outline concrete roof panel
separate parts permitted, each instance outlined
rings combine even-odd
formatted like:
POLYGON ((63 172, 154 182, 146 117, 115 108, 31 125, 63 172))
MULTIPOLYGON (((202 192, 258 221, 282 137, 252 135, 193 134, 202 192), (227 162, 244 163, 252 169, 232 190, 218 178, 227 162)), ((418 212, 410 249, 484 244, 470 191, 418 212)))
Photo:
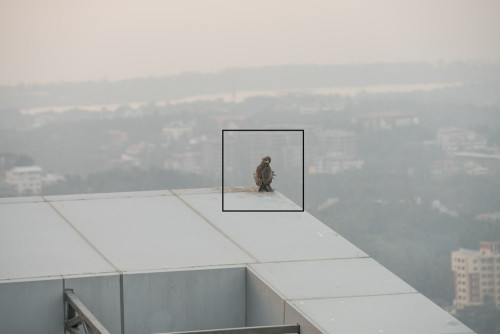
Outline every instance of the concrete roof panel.
POLYGON ((108 263, 67 224, 47 203, 39 202, 27 203, 5 204, 0 205, 0 255, 0 279, 15 279, 33 277, 40 277, 71 274, 97 273, 114 271, 113 267, 108 263))
POLYGON ((363 334, 371 333, 378 334, 419 334, 423 333, 444 334, 473 334, 471 330, 445 311, 422 295, 417 293, 403 294, 326 299, 298 300, 290 302, 291 305, 311 319, 326 333, 340 333, 363 334))
MULTIPOLYGON (((221 206, 222 202, 220 193, 212 193, 210 194, 188 195, 179 195, 181 199, 185 201, 227 235, 235 242, 250 253, 261 262, 287 261, 302 260, 367 257, 367 255, 328 227, 306 212, 223 212, 221 206)), ((236 194, 239 201, 258 202, 262 200, 261 194, 253 192, 240 192, 236 194)), ((276 191, 270 198, 277 203, 282 203, 283 207, 288 207, 290 201, 276 191)))
POLYGON ((371 258, 359 258, 357 259, 346 259, 315 261, 288 262, 256 264, 249 265, 259 276, 281 293, 285 299, 299 299, 322 298, 341 297, 403 293, 412 293, 416 290, 371 258))
POLYGON ((255 261, 242 251, 194 212, 177 198, 173 196, 161 196, 151 197, 137 196, 132 198, 120 198, 100 199, 85 201, 63 201, 53 202, 54 206, 96 247, 118 268, 123 271, 129 271, 152 270, 166 268, 246 263, 255 261))

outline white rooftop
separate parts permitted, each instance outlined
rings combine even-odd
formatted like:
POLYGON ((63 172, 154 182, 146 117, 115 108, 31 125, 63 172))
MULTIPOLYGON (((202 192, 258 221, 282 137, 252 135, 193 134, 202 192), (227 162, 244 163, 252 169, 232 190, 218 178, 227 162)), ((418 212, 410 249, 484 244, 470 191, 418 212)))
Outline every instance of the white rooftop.
POLYGON ((18 166, 20 167, 15 167, 10 171, 15 174, 34 173, 40 173, 42 172, 42 168, 39 166, 18 166))
POLYGON ((457 251, 452 252, 455 253, 459 255, 468 255, 472 256, 476 255, 480 255, 482 253, 478 250, 474 250, 462 248, 461 248, 457 251))
MULTIPOLYGON (((194 189, 188 190, 15 198, 0 199, 0 333, 10 329, 17 324, 6 314, 12 303, 5 300, 9 296, 15 296, 12 283, 41 282, 62 282, 61 288, 74 284, 86 291, 104 289, 102 295, 112 293, 100 283, 93 283, 86 288, 86 278, 106 277, 120 287, 113 296, 120 299, 121 306, 110 315, 94 306, 107 320, 102 323, 124 333, 163 329, 168 321, 157 313, 144 323, 123 319, 131 309, 148 309, 131 296, 140 288, 154 284, 148 273, 156 273, 156 280, 163 273, 195 272, 216 269, 246 268, 247 276, 242 281, 248 292, 231 292, 227 300, 235 299, 234 294, 248 299, 242 307, 246 315, 239 315, 244 325, 257 325, 301 323, 302 333, 434 333, 472 333, 472 331, 338 234, 306 212, 222 212, 221 189, 194 189)), ((254 208, 279 207, 283 210, 301 209, 278 192, 266 193, 235 191, 223 193, 226 201, 254 208)), ((219 280, 210 276, 209 281, 220 289, 219 280)), ((178 320, 176 330, 190 330, 178 320)), ((157 297, 154 292, 146 301, 155 302, 157 297)), ((193 284, 203 276, 196 274, 193 284)), ((152 293, 143 291, 138 295, 143 296, 152 293)), ((89 304, 96 301, 89 297, 89 304)))

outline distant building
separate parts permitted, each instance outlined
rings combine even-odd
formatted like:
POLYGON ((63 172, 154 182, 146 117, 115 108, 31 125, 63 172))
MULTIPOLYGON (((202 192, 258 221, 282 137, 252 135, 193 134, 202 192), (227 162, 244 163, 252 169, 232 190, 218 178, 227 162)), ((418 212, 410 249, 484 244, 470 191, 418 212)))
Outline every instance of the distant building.
POLYGON ((344 172, 348 170, 356 169, 359 170, 363 168, 364 162, 363 160, 351 159, 343 159, 332 155, 329 155, 315 159, 314 158, 313 164, 308 165, 308 170, 309 174, 323 173, 330 174, 336 174, 344 172))
POLYGON ((388 112, 382 112, 372 113, 356 116, 351 119, 351 123, 361 125, 364 129, 375 130, 390 130, 394 128, 403 127, 414 126, 419 124, 419 119, 416 115, 401 112, 397 111, 392 111, 388 112))
POLYGON ((485 136, 477 134, 475 132, 465 129, 457 127, 449 126, 451 127, 443 127, 439 129, 436 138, 438 146, 442 148, 445 152, 450 153, 461 151, 470 151, 483 150, 487 149, 487 141, 485 136))
POLYGON ((5 183, 12 186, 16 189, 18 195, 39 195, 42 190, 42 168, 38 166, 24 166, 22 167, 16 167, 6 172, 5 183))
POLYGON ((486 153, 470 152, 456 152, 452 154, 453 159, 459 163, 463 165, 464 172, 471 175, 479 175, 499 173, 500 171, 500 152, 495 148, 489 148, 486 153))
POLYGON ((454 273, 455 289, 455 296, 453 303, 456 308, 462 309, 466 306, 473 305, 481 305, 485 300, 489 299, 495 303, 497 308, 500 308, 500 242, 480 242, 480 250, 476 250, 462 249, 452 252, 452 269, 454 273))
POLYGON ((490 170, 484 166, 474 161, 469 160, 469 161, 464 162, 463 167, 464 165, 464 172, 469 175, 484 175, 491 174, 490 170))
POLYGON ((357 147, 358 135, 353 132, 341 130, 324 130, 320 128, 315 130, 310 138, 311 148, 307 155, 307 159, 308 164, 307 169, 310 174, 319 173, 337 174, 352 169, 362 169, 364 162, 357 157, 357 147))
POLYGON ((488 147, 486 137, 469 130, 461 128, 449 126, 440 128, 437 132, 436 143, 447 155, 447 159, 434 161, 431 167, 431 171, 434 177, 440 178, 452 175, 458 173, 462 173, 470 175, 483 175, 492 174, 500 172, 500 150, 496 147, 488 147))

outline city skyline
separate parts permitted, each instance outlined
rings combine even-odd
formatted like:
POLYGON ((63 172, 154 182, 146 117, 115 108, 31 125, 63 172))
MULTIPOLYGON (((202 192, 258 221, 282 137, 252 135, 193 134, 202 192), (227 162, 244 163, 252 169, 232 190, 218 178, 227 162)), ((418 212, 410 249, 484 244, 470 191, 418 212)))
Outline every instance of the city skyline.
POLYGON ((489 0, 472 1, 462 0, 444 0, 437 2, 422 2, 387 0, 375 2, 361 1, 275 1, 271 3, 260 1, 248 3, 217 0, 208 2, 198 1, 150 1, 146 2, 114 1, 67 2, 52 0, 42 2, 24 0, 20 1, 3 1, 0 5, 0 85, 14 85, 22 83, 45 83, 94 80, 118 80, 140 77, 175 75, 186 71, 213 72, 236 67, 254 67, 299 64, 335 64, 389 62, 407 62, 496 61, 500 60, 500 46, 497 42, 497 33, 500 29, 500 2, 489 0))

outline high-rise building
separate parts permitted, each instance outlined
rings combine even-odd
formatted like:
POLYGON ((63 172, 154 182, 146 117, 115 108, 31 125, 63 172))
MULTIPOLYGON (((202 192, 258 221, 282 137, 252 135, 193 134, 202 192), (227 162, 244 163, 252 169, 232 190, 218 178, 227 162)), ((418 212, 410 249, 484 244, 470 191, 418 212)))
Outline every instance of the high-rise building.
POLYGON ((369 333, 470 334, 474 332, 357 247, 307 212, 283 212, 301 208, 277 191, 264 194, 243 188, 226 188, 223 201, 239 208, 265 209, 272 208, 271 212, 222 212, 222 189, 195 189, 33 197, 0 199, 0 333, 84 333, 90 327, 92 333, 165 333, 169 332, 210 333, 241 333, 362 334, 369 333))
POLYGON ((500 242, 480 242, 480 249, 476 250, 462 249, 452 252, 452 269, 454 273, 455 289, 455 297, 453 303, 456 308, 460 309, 470 305, 480 305, 486 301, 494 302, 499 309, 500 307, 500 242))

